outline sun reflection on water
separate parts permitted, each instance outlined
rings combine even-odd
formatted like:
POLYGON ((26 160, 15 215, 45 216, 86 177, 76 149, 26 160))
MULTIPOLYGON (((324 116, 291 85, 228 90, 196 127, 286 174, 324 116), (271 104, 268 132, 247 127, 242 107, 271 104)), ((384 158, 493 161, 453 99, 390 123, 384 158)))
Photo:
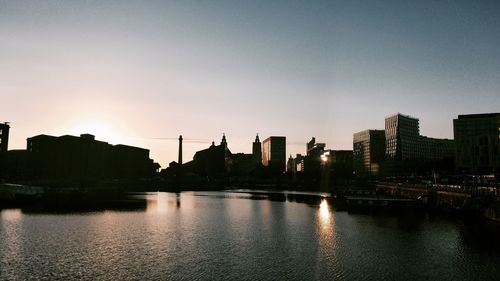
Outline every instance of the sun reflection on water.
POLYGON ((319 214, 323 224, 329 222, 331 214, 330 213, 329 207, 328 203, 326 199, 322 199, 320 206, 320 209, 319 214))
POLYGON ((331 210, 331 206, 330 208, 329 202, 325 197, 321 201, 318 212, 317 227, 317 232, 319 236, 319 241, 321 249, 333 249, 337 247, 337 239, 335 231, 335 214, 331 210))

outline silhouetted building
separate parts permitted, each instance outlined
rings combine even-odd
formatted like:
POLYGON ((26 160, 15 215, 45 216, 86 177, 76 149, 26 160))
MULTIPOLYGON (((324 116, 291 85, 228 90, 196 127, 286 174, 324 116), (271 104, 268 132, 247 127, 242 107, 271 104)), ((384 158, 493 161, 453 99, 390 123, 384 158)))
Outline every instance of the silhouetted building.
POLYGON ((308 156, 320 157, 320 156, 323 152, 326 146, 326 144, 324 143, 316 143, 315 141, 315 137, 312 137, 311 141, 308 142, 306 146, 307 146, 306 156, 307 155, 308 156))
POLYGON ((456 144, 456 163, 458 171, 462 173, 482 174, 499 173, 500 169, 500 113, 488 113, 482 114, 459 115, 458 118, 453 120, 454 130, 454 136, 456 144))
POLYGON ((40 135, 33 137, 27 139, 27 150, 30 155, 32 171, 32 175, 35 179, 52 180, 96 180, 116 178, 132 178, 151 177, 155 172, 156 166, 149 157, 149 150, 140 148, 122 145, 113 146, 105 142, 95 140, 94 136, 89 134, 83 134, 79 137, 67 135, 59 137, 44 135, 40 135))
POLYGON ((296 164, 295 160, 292 156, 291 154, 287 161, 287 167, 286 171, 289 173, 295 173, 297 172, 296 168, 296 164))
POLYGON ((303 172, 304 170, 304 161, 305 157, 300 154, 296 154, 296 155, 294 158, 291 154, 287 162, 287 172, 297 173, 299 172, 303 172))
POLYGON ((8 122, 3 122, 5 123, 0 123, 0 153, 7 152, 8 150, 9 133, 10 127, 8 122))
POLYGON ((231 153, 227 146, 227 142, 224 134, 220 144, 216 146, 213 141, 212 144, 209 148, 196 152, 193 158, 193 161, 186 163, 186 168, 191 167, 196 174, 213 178, 223 177, 230 171, 230 167, 232 163, 231 153))
POLYGON ((316 143, 315 137, 312 137, 311 141, 306 144, 306 155, 303 160, 303 171, 307 173, 310 177, 313 174, 319 174, 322 170, 322 161, 321 157, 325 151, 326 143, 316 143))
POLYGON ((455 155, 455 140, 446 139, 428 138, 430 137, 421 136, 420 140, 422 157, 427 160, 437 160, 450 159, 454 161, 455 155))
POLYGON ((263 141, 262 146, 263 144, 262 155, 262 164, 268 167, 275 172, 280 173, 285 172, 286 166, 286 137, 276 136, 271 136, 263 141))
POLYGON ((431 171, 453 171, 454 145, 454 140, 430 138, 419 135, 419 119, 399 113, 385 118, 386 157, 387 161, 385 167, 388 174, 401 174, 424 173, 431 171))
POLYGON ((31 161, 30 154, 25 150, 11 150, 0 154, 0 179, 3 179, 18 182, 22 182, 30 179, 31 174, 31 161))
POLYGON ((178 158, 178 162, 181 166, 182 164, 182 154, 183 150, 182 147, 182 143, 183 139, 181 134, 179 137, 179 143, 178 158))
POLYGON ((112 178, 124 179, 125 178, 142 178, 152 176, 157 169, 157 167, 149 157, 149 150, 132 146, 122 145, 110 146, 110 165, 112 178))
POLYGON ((255 140, 252 145, 252 152, 253 158, 255 165, 262 165, 262 149, 261 142, 260 142, 258 134, 257 133, 255 140))
POLYGON ((223 137, 222 138, 221 143, 220 145, 224 147, 226 150, 227 148, 227 141, 225 135, 225 133, 223 133, 223 137))
POLYGON ((308 184, 311 188, 325 192, 331 190, 332 186, 340 185, 344 185, 352 179, 353 171, 353 152, 350 150, 324 150, 323 154, 320 156, 321 162, 321 171, 315 173, 315 176, 307 178, 308 184))
POLYGON ((386 143, 384 130, 366 130, 353 134, 353 165, 355 176, 365 176, 378 175, 380 171, 380 164, 385 161, 385 149, 386 143))
POLYGON ((234 176, 246 176, 250 174, 256 167, 256 165, 254 161, 254 154, 236 153, 236 154, 232 154, 231 159, 232 159, 230 169, 231 174, 234 176))

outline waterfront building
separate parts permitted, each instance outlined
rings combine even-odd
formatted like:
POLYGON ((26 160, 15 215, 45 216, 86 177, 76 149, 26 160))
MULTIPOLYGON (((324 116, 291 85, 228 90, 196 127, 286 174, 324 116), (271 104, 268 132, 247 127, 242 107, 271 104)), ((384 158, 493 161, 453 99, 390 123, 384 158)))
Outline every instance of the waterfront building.
POLYGON ((449 171, 453 170, 453 161, 455 149, 453 140, 431 138, 420 135, 419 126, 419 119, 398 113, 385 118, 386 160, 385 166, 386 171, 389 175, 400 174, 425 173, 431 171, 449 171))
POLYGON ((281 173, 285 172, 286 166, 286 137, 280 136, 272 136, 262 141, 262 163, 263 165, 271 168, 274 172, 281 173))
POLYGON ((332 174, 337 178, 346 179, 351 178, 353 174, 353 150, 325 150, 321 157, 322 165, 327 166, 332 174))
POLYGON ((384 130, 364 130, 353 135, 353 168, 356 176, 374 176, 379 175, 381 163, 385 162, 385 151, 386 147, 385 132, 384 130))
POLYGON ((319 157, 323 152, 326 146, 326 144, 324 143, 316 143, 316 141, 315 137, 312 137, 311 141, 309 141, 306 145, 307 149, 306 151, 306 155, 309 156, 319 157))
POLYGON ((5 123, 0 123, 0 153, 3 153, 8 151, 8 147, 9 135, 10 126, 8 122, 3 122, 5 123))
POLYGON ((305 156, 304 156, 300 154, 296 154, 296 155, 294 158, 291 154, 287 162, 287 172, 291 172, 291 173, 295 174, 299 172, 303 172, 304 170, 304 162, 305 156))
POLYGON ((420 138, 419 129, 419 120, 416 118, 398 113, 385 118, 385 128, 386 150, 386 159, 399 161, 413 159, 417 159, 419 156, 419 142, 420 138))
POLYGON ((310 176, 321 173, 322 169, 322 156, 325 151, 326 143, 316 143, 315 137, 311 137, 313 138, 306 144, 306 155, 303 162, 304 166, 304 171, 310 176))
POLYGON ((252 145, 252 150, 253 160, 256 166, 261 165, 262 165, 262 149, 261 142, 260 142, 258 134, 257 133, 255 140, 252 145))
POLYGON ((458 171, 462 173, 479 174, 489 174, 493 173, 500 174, 500 113, 486 113, 484 114, 477 114, 459 115, 458 118, 453 120, 454 132, 454 136, 456 144, 456 164, 458 171))
POLYGON ((289 173, 295 174, 297 172, 295 159, 294 159, 291 154, 287 161, 287 165, 286 172, 289 173))
POLYGON ((111 145, 106 142, 95 140, 95 136, 88 134, 83 134, 79 137, 68 135, 58 137, 46 135, 39 135, 27 139, 27 149, 30 159, 30 169, 34 179, 53 180, 90 180, 136 178, 149 177, 154 174, 157 166, 149 157, 149 150, 141 148, 123 145, 111 145))
POLYGON ((247 176, 251 174, 251 172, 255 170, 256 166, 254 160, 254 154, 236 153, 236 154, 232 154, 231 159, 231 164, 229 172, 234 176, 247 176))
POLYGON ((230 170, 232 163, 232 154, 228 147, 227 141, 224 133, 221 141, 219 145, 215 145, 214 141, 209 148, 196 152, 193 158, 193 160, 185 164, 186 170, 193 172, 198 175, 207 176, 212 178, 225 176, 230 170))

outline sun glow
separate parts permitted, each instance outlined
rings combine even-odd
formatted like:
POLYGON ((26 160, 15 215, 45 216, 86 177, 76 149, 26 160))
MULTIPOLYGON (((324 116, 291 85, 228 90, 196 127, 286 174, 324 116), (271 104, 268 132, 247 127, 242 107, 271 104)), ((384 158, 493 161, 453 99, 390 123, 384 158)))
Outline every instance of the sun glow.
POLYGON ((127 135, 125 131, 120 126, 118 122, 115 122, 105 118, 78 118, 80 119, 72 120, 68 121, 62 130, 64 134, 68 134, 78 136, 81 134, 91 134, 95 136, 96 140, 104 141, 113 144, 127 144, 127 135))

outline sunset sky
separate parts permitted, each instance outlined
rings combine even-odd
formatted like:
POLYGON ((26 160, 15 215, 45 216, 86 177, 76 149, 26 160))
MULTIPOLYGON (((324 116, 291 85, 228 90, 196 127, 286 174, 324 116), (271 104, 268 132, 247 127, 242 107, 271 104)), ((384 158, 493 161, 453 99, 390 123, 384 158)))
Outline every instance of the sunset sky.
POLYGON ((26 138, 39 134, 55 135, 92 133, 100 140, 149 148, 152 158, 164 167, 177 158, 177 138, 181 133, 185 139, 184 160, 191 160, 195 151, 208 147, 213 139, 218 143, 225 132, 231 152, 249 152, 256 133, 263 139, 271 135, 287 136, 287 154, 304 153, 306 143, 312 136, 332 149, 352 149, 352 133, 371 128, 382 129, 386 115, 399 112, 419 117, 423 136, 453 138, 452 120, 459 114, 500 111, 500 1, 259 1, 0 1, 0 122, 11 121, 10 149, 26 148, 26 138))

